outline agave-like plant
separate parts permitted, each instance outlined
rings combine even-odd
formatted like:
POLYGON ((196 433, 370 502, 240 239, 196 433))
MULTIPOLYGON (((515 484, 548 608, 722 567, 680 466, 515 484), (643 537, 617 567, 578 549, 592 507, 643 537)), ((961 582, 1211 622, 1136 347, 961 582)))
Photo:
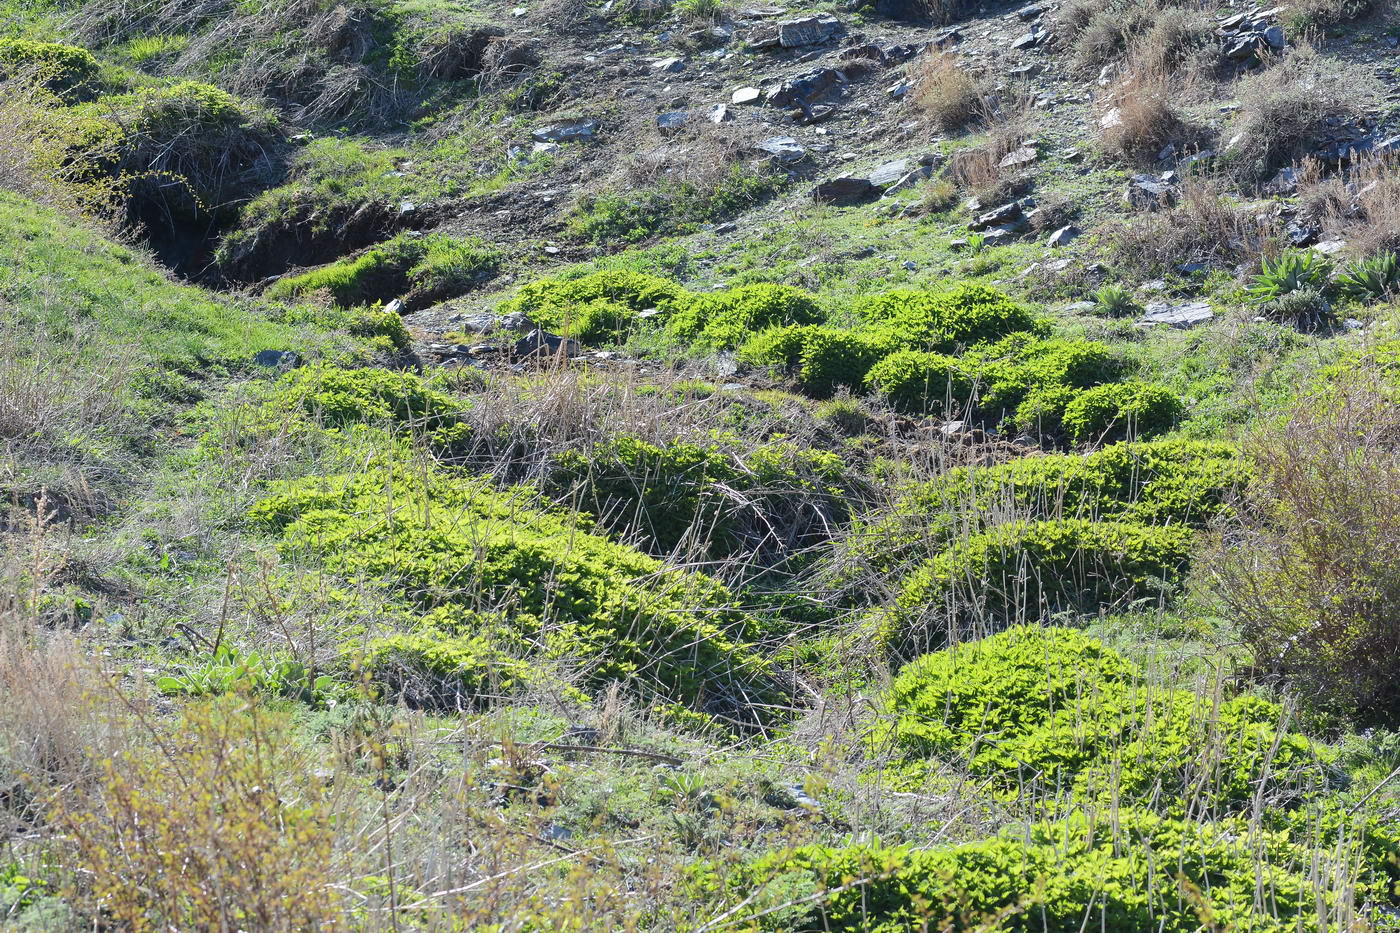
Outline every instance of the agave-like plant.
POLYGON ((1110 283, 1102 286, 1093 293, 1092 299, 1096 307, 1103 313, 1115 317, 1122 316, 1132 313, 1137 307, 1132 291, 1120 284, 1110 283))
POLYGON ((1359 301, 1378 301, 1400 294, 1400 261, 1394 253, 1389 251, 1349 265, 1336 279, 1340 293, 1345 297, 1359 301))
POLYGON ((1297 291, 1310 288, 1320 290, 1325 289, 1333 268, 1332 263, 1319 253, 1312 251, 1287 251, 1273 260, 1264 259, 1261 264, 1261 271, 1247 290, 1251 299, 1257 302, 1270 302, 1297 291))

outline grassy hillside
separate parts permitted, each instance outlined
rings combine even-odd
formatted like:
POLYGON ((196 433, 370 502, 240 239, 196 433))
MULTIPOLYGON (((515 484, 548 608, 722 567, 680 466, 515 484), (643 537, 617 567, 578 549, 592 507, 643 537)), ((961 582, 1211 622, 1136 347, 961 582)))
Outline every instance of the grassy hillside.
POLYGON ((1385 931, 1400 917, 1400 727, 1399 408, 1400 158, 1395 4, 1309 0, 1271 11, 1220 4, 810 4, 776 13, 711 3, 141 2, 0 3, 0 564, 0 930, 970 931, 1385 931))

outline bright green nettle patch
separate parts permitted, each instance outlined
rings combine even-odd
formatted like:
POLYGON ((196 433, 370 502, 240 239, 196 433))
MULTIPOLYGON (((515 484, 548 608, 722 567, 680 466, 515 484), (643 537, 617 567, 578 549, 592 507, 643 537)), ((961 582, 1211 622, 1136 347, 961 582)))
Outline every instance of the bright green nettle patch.
POLYGON ((936 411, 952 412, 967 404, 972 395, 973 383, 957 359, 940 353, 914 350, 902 350, 889 355, 874 365, 866 375, 865 387, 886 397, 896 409, 915 412, 936 411))
POLYGON ((563 276, 539 280, 526 285, 497 309, 502 314, 521 312, 544 328, 591 343, 621 339, 641 325, 643 312, 656 311, 659 319, 686 305, 692 296, 677 284, 666 279, 626 270, 608 270, 577 276, 563 276))
POLYGON ((279 281, 267 290, 268 298, 293 299, 325 291, 339 306, 348 307, 401 298, 407 311, 461 295, 496 275, 502 254, 478 239, 457 239, 441 234, 404 233, 358 256, 279 281))
POLYGON ((892 652, 906 657, 972 631, 996 630, 1018 622, 1039 620, 1061 611, 1096 612, 1141 598, 1164 597, 1186 567, 1190 554, 1192 530, 1180 525, 1149 526, 1133 523, 1066 518, 1035 521, 1018 521, 976 532, 957 540, 907 578, 893 608, 877 612, 873 621, 892 652))
POLYGON ((1098 386, 1078 394, 1067 402, 1062 415, 1065 432, 1074 443, 1096 443, 1128 437, 1149 437, 1162 434, 1173 428, 1183 413, 1184 405, 1177 393, 1162 385, 1142 382, 1130 382, 1098 386))
POLYGON ((755 333, 777 327, 820 323, 826 316, 811 294, 795 287, 766 283, 756 283, 712 294, 694 296, 669 322, 670 329, 680 337, 709 347, 731 349, 742 343, 755 333))
POLYGON ((913 290, 897 290, 864 299, 855 305, 854 312, 864 321, 891 329, 911 340, 927 342, 933 348, 946 350, 988 342, 1018 332, 1038 332, 1046 327, 1027 309, 996 289, 977 283, 967 283, 943 292, 924 292, 913 290))
POLYGON ((870 737, 871 746, 894 756, 884 775, 897 783, 917 786, 952 760, 1010 795, 1039 786, 1055 788, 1072 807, 1107 800, 1146 805, 1169 815, 1199 818, 1245 811, 1259 793, 1277 807, 1325 786, 1325 757, 1303 736, 1287 731, 1285 714, 1277 705, 1246 694, 1226 699, 1219 690, 1172 689, 1149 681, 1133 663, 1076 630, 1033 627, 1018 627, 986 639, 952 647, 915 660, 902 668, 886 696, 882 719, 870 737))
POLYGON ((719 447, 676 442, 660 446, 623 435, 585 454, 575 451, 557 456, 545 485, 553 498, 594 514, 607 527, 625 536, 638 538, 645 550, 663 555, 686 543, 713 558, 740 552, 791 551, 823 539, 848 519, 847 481, 844 463, 836 455, 782 443, 761 447, 739 458, 719 447))
POLYGON ((1030 519, 1069 517, 1149 524, 1180 523, 1196 528, 1229 511, 1229 501, 1246 486, 1252 471, 1233 446, 1217 442, 1169 440, 1114 444, 1088 454, 1060 454, 1019 459, 990 467, 961 467, 942 473, 937 479, 904 487, 894 510, 856 531, 856 548, 863 561, 882 570, 892 570, 921 556, 930 556, 966 530, 991 524, 995 515, 1008 513, 1030 519))
POLYGON ((0 80, 17 78, 37 80, 55 94, 70 98, 89 92, 97 85, 100 73, 100 66, 92 54, 81 48, 54 43, 20 39, 0 39, 0 80))
MULTIPOLYGON (((538 510, 519 493, 500 493, 477 481, 386 463, 357 474, 281 483, 253 510, 252 517, 280 536, 279 548, 289 559, 313 560, 350 581, 372 583, 421 612, 491 613, 505 620, 529 654, 571 662, 587 672, 587 681, 598 686, 618 679, 643 692, 685 702, 704 711, 740 717, 771 690, 764 661, 738 640, 749 619, 733 609, 730 593, 706 576, 674 571, 642 553, 594 533, 576 517, 538 510)), ((441 630, 439 622, 428 620, 425 631, 441 630)), ((465 630, 452 633, 457 639, 475 633, 465 630)))
POLYGON ((935 850, 858 844, 841 847, 808 846, 758 859, 742 871, 740 881, 752 900, 753 928, 791 933, 898 933, 914 930, 994 930, 1012 933, 1081 933, 1086 930, 1198 933, 1204 929, 1278 933, 1335 929, 1332 919, 1367 901, 1390 903, 1386 865, 1400 854, 1392 833, 1373 833, 1356 842, 1349 833, 1335 851, 1330 841, 1316 839, 1304 829, 1263 830, 1241 817, 1205 824, 1126 809, 1096 821, 1081 815, 1013 830, 993 839, 935 850), (1310 865, 1345 865, 1346 883, 1320 879, 1310 865))

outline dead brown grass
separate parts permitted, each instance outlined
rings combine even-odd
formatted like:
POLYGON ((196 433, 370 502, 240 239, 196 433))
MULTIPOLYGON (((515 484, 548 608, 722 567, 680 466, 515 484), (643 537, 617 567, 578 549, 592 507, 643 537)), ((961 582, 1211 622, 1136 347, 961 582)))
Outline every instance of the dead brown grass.
POLYGON ((1287 418, 1261 428, 1249 440, 1247 452, 1260 474, 1251 486, 1238 525, 1227 531, 1219 553, 1209 562, 1216 585, 1238 620, 1260 671, 1318 708, 1393 723, 1400 717, 1400 690, 1392 673, 1400 650, 1400 591, 1400 414, 1392 389, 1372 370, 1359 368, 1290 408, 1287 418))
POLYGON ((1102 103, 1097 123, 1100 144, 1105 151, 1118 158, 1135 163, 1152 163, 1169 144, 1178 143, 1184 144, 1187 128, 1173 104, 1174 92, 1163 80, 1134 75, 1117 85, 1102 103))
POLYGON ((955 132, 983 120, 987 115, 993 90, 992 83, 953 53, 932 48, 910 67, 910 77, 914 84, 912 95, 914 104, 931 124, 944 132, 955 132))

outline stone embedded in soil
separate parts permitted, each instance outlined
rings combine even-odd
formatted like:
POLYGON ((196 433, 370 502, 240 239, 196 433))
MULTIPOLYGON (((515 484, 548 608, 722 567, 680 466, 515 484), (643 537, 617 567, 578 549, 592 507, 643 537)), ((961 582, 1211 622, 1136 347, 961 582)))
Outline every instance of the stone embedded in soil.
POLYGON ((843 206, 855 204, 872 197, 876 190, 870 179, 854 177, 841 177, 823 181, 816 186, 812 194, 814 200, 821 203, 843 206))
POLYGON ((577 140, 590 139, 595 135, 598 127, 597 121, 592 119, 580 119, 539 126, 532 130, 532 137, 537 141, 543 143, 554 143, 577 140))

